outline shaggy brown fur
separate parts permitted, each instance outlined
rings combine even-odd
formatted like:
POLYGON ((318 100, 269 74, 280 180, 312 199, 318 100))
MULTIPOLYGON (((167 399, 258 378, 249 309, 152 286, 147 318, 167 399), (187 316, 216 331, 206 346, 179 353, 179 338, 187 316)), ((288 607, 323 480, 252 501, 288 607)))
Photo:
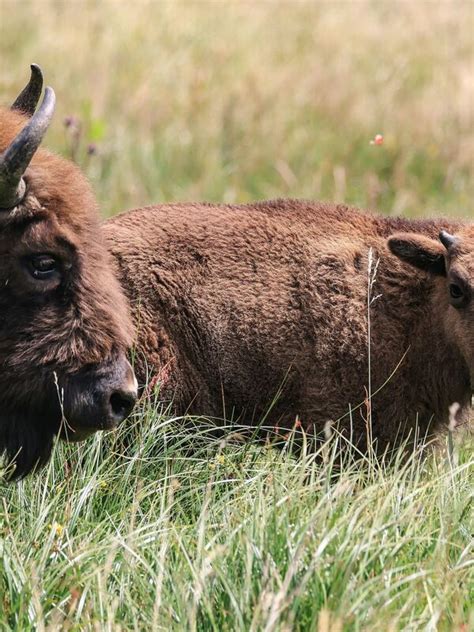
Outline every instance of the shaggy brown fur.
POLYGON ((289 200, 279 200, 238 206, 194 204, 178 204, 138 209, 113 218, 103 226, 109 248, 117 262, 120 281, 132 303, 138 336, 137 368, 142 380, 148 370, 158 375, 163 397, 172 400, 176 411, 237 419, 251 425, 262 421, 275 397, 279 395, 265 423, 291 428, 299 415, 305 428, 322 432, 326 422, 340 420, 339 427, 361 445, 365 445, 369 377, 368 354, 368 309, 369 251, 372 257, 371 348, 372 413, 373 435, 381 449, 413 433, 416 426, 423 436, 448 421, 448 408, 454 401, 461 404, 460 418, 465 418, 469 410, 474 363, 474 308, 470 302, 474 272, 474 227, 445 220, 421 221, 380 217, 341 205, 289 200), (467 301, 460 307, 451 306, 448 285, 462 277, 467 301), (449 253, 437 238, 441 228, 458 234, 461 240, 449 253))
MULTIPOLYGON (((15 476, 22 476, 49 457, 54 434, 58 433, 62 417, 58 393, 59 388, 69 426, 63 433, 74 439, 93 429, 104 427, 102 392, 114 384, 129 383, 133 378, 124 354, 131 345, 133 330, 125 297, 112 271, 99 226, 96 202, 84 177, 74 165, 40 148, 26 171, 27 196, 16 208, 0 213, 0 450, 16 463, 15 476), (57 273, 48 281, 38 281, 31 276, 30 262, 35 255, 46 254, 54 256, 58 266, 57 273)), ((29 120, 17 112, 2 108, 0 112, 0 154, 29 120)))

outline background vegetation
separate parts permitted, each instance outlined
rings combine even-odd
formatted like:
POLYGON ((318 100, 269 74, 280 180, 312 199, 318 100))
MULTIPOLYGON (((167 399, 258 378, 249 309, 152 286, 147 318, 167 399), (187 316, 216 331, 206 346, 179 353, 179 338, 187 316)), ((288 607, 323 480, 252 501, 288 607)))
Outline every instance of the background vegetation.
MULTIPOLYGON (((473 132, 474 12, 473 2, 328 2, 311 4, 302 2, 36 2, 0 0, 0 99, 8 104, 27 80, 29 63, 38 62, 58 96, 58 112, 46 143, 56 151, 74 157, 89 174, 105 215, 146 203, 173 200, 243 201, 278 196, 325 198, 412 216, 447 214, 472 217, 474 136, 473 132), (384 145, 369 144, 378 132, 384 135, 384 145)), ((473 441, 464 437, 447 452, 389 467, 372 462, 336 464, 330 443, 317 463, 309 455, 297 461, 270 447, 220 444, 206 433, 206 422, 196 422, 196 432, 183 431, 181 422, 162 413, 155 397, 143 402, 129 426, 112 436, 97 436, 80 446, 60 446, 48 469, 20 484, 0 487, 0 630, 46 629, 97 630, 309 630, 473 630, 473 441)))
POLYGON ((472 209, 473 112, 474 12, 473 2, 212 2, 64 2, 0 0, 1 99, 7 102, 27 80, 30 62, 41 63, 48 83, 55 87, 59 101, 56 122, 49 135, 48 144, 62 153, 69 147, 61 120, 75 114, 82 123, 85 140, 79 159, 88 170, 105 214, 161 200, 193 200, 240 201, 287 196, 341 200, 391 213, 429 214, 436 213, 468 214, 472 209), (87 142, 96 143, 99 154, 92 160, 85 155, 87 142), (386 138, 383 146, 370 146, 369 141, 379 132, 386 138))

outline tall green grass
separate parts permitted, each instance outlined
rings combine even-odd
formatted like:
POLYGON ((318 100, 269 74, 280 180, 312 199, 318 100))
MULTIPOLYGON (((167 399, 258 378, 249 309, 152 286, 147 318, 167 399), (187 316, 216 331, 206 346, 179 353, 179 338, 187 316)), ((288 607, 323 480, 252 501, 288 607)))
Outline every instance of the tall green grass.
POLYGON ((472 441, 423 459, 419 453, 397 458, 385 465, 369 457, 359 461, 341 456, 335 439, 325 444, 318 455, 304 454, 296 460, 287 450, 212 439, 212 427, 202 419, 194 432, 183 429, 183 420, 161 414, 159 407, 148 401, 125 428, 106 436, 98 435, 81 446, 58 445, 47 470, 18 484, 1 486, 0 519, 0 629, 141 630, 377 630, 469 630, 473 623, 474 571, 472 531, 473 472, 472 441))

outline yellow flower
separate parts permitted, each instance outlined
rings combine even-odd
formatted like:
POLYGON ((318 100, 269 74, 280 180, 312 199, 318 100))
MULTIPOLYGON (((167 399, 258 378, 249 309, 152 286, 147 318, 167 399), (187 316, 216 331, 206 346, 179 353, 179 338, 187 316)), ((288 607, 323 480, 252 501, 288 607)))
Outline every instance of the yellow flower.
POLYGON ((53 531, 55 536, 57 537, 61 537, 63 535, 65 527, 59 523, 58 522, 54 522, 54 523, 48 525, 48 529, 49 528, 53 531))
POLYGON ((214 462, 209 463, 208 465, 209 469, 214 470, 215 470, 217 466, 222 465, 224 465, 225 461, 225 458, 223 454, 216 456, 214 462))

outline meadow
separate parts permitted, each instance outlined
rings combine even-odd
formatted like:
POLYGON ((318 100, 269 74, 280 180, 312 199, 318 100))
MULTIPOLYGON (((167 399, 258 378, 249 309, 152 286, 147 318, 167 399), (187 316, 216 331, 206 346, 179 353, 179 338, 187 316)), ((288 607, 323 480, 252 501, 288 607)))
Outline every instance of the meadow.
MULTIPOLYGON (((473 439, 470 433, 447 435, 433 453, 395 456, 390 463, 377 462, 370 454, 361 460, 341 457, 337 435, 321 448, 320 455, 303 454, 299 459, 270 445, 214 439, 208 419, 182 420, 161 409, 158 390, 145 397, 131 419, 117 433, 98 435, 77 446, 58 444, 48 468, 17 484, 0 483, 0 630, 175 630, 256 631, 315 630, 319 632, 428 630, 467 632, 474 627, 474 478, 473 439)), ((164 201, 193 200, 237 202, 276 197, 300 197, 341 201, 387 213, 420 217, 444 214, 472 219, 474 135, 474 5, 470 2, 218 2, 22 1, 0 0, 0 101, 8 105, 27 80, 31 61, 39 63, 58 97, 57 113, 45 144, 79 163, 92 181, 104 218, 131 207, 164 201), (382 133, 382 145, 369 142, 382 133)))

